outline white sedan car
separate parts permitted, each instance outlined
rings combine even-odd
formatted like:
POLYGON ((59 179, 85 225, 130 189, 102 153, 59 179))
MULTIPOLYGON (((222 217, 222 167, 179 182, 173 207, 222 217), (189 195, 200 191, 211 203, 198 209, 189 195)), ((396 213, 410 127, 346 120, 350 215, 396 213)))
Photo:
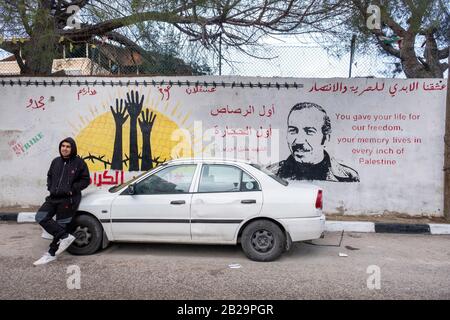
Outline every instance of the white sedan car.
POLYGON ((108 190, 95 191, 84 194, 72 226, 76 240, 68 250, 73 254, 93 254, 101 248, 105 248, 110 241, 131 242, 156 242, 210 244, 235 244, 240 243, 247 258, 258 261, 271 261, 276 259, 295 242, 320 238, 324 232, 325 218, 322 212, 322 190, 313 185, 289 186, 287 182, 277 177, 259 166, 248 162, 212 159, 177 159, 165 163, 121 185, 113 187, 108 190))

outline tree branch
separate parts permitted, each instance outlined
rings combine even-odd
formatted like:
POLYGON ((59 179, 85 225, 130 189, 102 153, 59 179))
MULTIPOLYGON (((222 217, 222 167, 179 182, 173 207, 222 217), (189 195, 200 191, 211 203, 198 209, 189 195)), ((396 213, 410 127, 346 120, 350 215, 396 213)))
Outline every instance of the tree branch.
POLYGON ((105 34, 108 38, 109 39, 117 42, 137 52, 142 56, 146 58, 151 62, 155 62, 153 57, 144 49, 140 46, 136 44, 136 43, 125 36, 117 32, 112 31, 105 34))
POLYGON ((21 56, 20 57, 20 52, 19 50, 15 50, 13 53, 15 57, 21 71, 21 74, 25 73, 26 69, 26 67, 21 56))
POLYGON ((24 28, 27 33, 31 36, 32 32, 32 29, 29 23, 28 17, 26 13, 26 8, 24 0, 20 0, 17 5, 17 8, 24 28))
POLYGON ((439 50, 438 51, 438 56, 440 60, 447 59, 449 56, 449 46, 446 47, 446 48, 439 50))
POLYGON ((185 24, 202 22, 206 23, 206 20, 201 18, 195 19, 191 17, 179 16, 175 13, 171 12, 144 12, 110 20, 93 25, 87 25, 86 27, 79 30, 61 31, 60 34, 74 39, 85 39, 92 35, 103 35, 106 33, 122 27, 131 25, 139 22, 150 21, 173 23, 180 23, 185 24))
POLYGON ((390 54, 398 58, 401 58, 401 51, 397 49, 396 49, 390 45, 383 42, 380 38, 381 37, 385 37, 384 33, 382 31, 378 30, 372 30, 372 32, 375 36, 377 42, 382 48, 384 50, 390 54))

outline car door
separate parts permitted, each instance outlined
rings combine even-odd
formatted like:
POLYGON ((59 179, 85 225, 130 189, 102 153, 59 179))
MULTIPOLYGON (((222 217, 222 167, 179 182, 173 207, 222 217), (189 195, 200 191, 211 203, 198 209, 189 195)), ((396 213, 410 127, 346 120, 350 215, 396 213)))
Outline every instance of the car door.
POLYGON ((190 230, 190 209, 192 194, 190 190, 198 164, 180 164, 166 167, 143 179, 134 184, 134 194, 130 194, 127 189, 113 201, 111 211, 112 231, 115 240, 153 241, 185 241, 191 239, 190 230))
POLYGON ((261 188, 259 182, 242 169, 234 165, 222 164, 203 164, 201 170, 197 190, 193 195, 191 209, 191 228, 192 240, 197 241, 225 242, 233 240, 240 223, 247 218, 253 216, 258 215, 262 207, 263 199, 261 188))

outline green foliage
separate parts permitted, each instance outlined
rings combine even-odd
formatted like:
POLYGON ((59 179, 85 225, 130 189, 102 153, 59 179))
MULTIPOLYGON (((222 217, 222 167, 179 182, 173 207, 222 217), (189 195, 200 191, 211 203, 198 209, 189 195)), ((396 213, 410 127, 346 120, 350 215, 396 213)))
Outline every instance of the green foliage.
MULTIPOLYGON (((448 48, 448 39, 450 7, 447 0, 346 0, 334 9, 334 17, 333 24, 328 20, 321 22, 319 29, 324 31, 317 39, 333 56, 341 56, 350 51, 350 41, 353 35, 357 35, 356 48, 358 55, 373 55, 373 50, 377 50, 381 56, 393 56, 398 58, 403 68, 399 71, 406 71, 407 76, 420 77, 424 76, 435 77, 442 77, 442 70, 448 69, 446 63, 438 60, 447 59, 448 55, 440 59, 436 50, 448 48), (371 13, 367 13, 368 5, 378 5, 381 9, 381 30, 372 30, 367 27, 367 21, 371 13), (383 37, 388 38, 403 38, 403 42, 385 42, 383 37), (406 66, 413 66, 412 70, 406 70, 406 66), (408 48, 415 48, 414 52, 407 51, 408 48), (433 49, 433 43, 437 45, 437 49, 433 49)), ((392 73, 396 74, 399 70, 397 65, 392 73)))

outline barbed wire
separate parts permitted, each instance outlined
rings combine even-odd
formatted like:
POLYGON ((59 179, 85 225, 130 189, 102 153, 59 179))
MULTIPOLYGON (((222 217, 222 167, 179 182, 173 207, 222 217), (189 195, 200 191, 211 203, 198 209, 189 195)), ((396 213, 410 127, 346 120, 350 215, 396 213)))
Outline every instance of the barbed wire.
MULTIPOLYGON (((112 162, 108 159, 104 160, 105 155, 99 156, 92 155, 91 153, 87 153, 89 154, 88 156, 84 156, 80 155, 80 156, 83 160, 90 161, 93 163, 98 162, 102 163, 104 165, 105 169, 106 170, 108 166, 112 166, 112 162)), ((165 157, 164 160, 160 160, 161 156, 159 156, 152 159, 152 164, 156 164, 156 166, 160 165, 166 162, 167 160, 165 157)), ((122 162, 128 169, 129 158, 127 154, 125 152, 124 156, 126 157, 122 161, 122 162)), ((139 152, 138 156, 138 160, 142 160, 143 158, 139 152)))

